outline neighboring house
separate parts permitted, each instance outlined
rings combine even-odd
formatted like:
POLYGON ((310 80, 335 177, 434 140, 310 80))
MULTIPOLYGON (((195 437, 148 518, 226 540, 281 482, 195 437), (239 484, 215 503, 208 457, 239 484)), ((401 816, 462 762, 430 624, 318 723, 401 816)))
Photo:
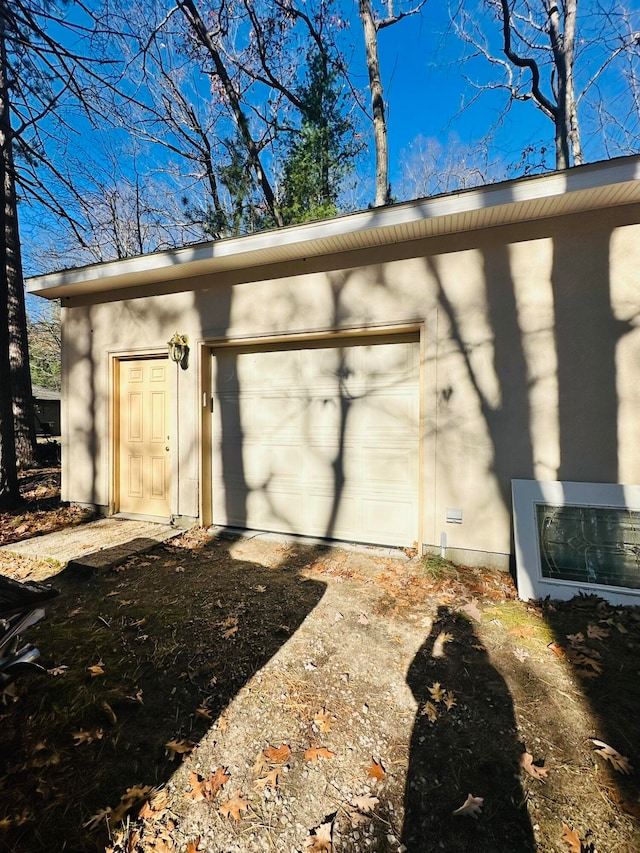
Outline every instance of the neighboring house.
POLYGON ((61 432, 61 421, 60 404, 61 396, 60 391, 47 388, 42 386, 32 385, 32 392, 34 403, 35 424, 37 436, 50 437, 59 437, 61 432))
POLYGON ((511 479, 640 484, 640 157, 635 156, 300 225, 32 278, 28 283, 30 293, 61 299, 63 331, 63 499, 119 513, 390 545, 435 549, 459 561, 507 566, 513 553, 511 479), (188 360, 179 365, 168 358, 167 342, 175 332, 188 337, 188 360))

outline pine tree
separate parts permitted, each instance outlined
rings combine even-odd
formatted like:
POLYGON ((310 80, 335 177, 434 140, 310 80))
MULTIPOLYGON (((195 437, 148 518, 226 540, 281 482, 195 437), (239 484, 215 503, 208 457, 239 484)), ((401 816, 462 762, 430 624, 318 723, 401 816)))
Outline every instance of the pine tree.
POLYGON ((344 102, 338 86, 336 73, 328 68, 326 55, 312 54, 309 59, 307 77, 297 93, 303 106, 301 127, 289 133, 289 145, 283 170, 281 212, 285 225, 329 217, 339 213, 339 196, 345 180, 354 169, 354 161, 361 149, 351 119, 344 113, 344 102))

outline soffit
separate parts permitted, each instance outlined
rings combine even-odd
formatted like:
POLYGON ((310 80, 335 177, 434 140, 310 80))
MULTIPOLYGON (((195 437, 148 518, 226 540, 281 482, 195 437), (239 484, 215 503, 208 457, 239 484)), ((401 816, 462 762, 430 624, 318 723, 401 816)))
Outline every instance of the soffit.
POLYGON ((103 263, 32 278, 27 281, 27 291, 49 298, 94 294, 175 281, 175 292, 188 288, 187 280, 193 277, 291 262, 443 236, 640 202, 640 155, 553 173, 391 206, 237 238, 230 238, 123 260, 103 263))

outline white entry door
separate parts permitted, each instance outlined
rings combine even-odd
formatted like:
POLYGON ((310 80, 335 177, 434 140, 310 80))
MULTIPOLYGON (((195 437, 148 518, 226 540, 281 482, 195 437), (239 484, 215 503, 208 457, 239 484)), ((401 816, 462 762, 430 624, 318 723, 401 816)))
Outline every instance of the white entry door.
POLYGON ((212 448, 212 480, 213 518, 214 524, 278 532, 286 532, 370 543, 410 546, 418 539, 419 499, 420 351, 417 334, 342 341, 340 345, 322 343, 258 349, 219 348, 213 355, 214 402, 212 448))

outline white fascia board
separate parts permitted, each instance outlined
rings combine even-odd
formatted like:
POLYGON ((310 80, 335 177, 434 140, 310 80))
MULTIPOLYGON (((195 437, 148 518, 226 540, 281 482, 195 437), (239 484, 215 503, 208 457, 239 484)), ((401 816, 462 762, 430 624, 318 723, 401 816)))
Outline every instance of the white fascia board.
MULTIPOLYGON (((262 250, 270 249, 270 264, 278 261, 278 249, 283 249, 282 261, 291 259, 291 248, 297 248, 296 256, 305 257, 305 246, 338 237, 348 241, 349 236, 369 231, 388 232, 388 242, 395 242, 394 228, 458 216, 492 208, 518 206, 530 201, 559 198, 565 195, 640 180, 640 154, 558 172, 481 187, 336 217, 331 219, 274 229, 246 236, 229 238, 122 260, 110 261, 30 278, 27 282, 27 292, 47 297, 114 289, 118 279, 129 279, 127 286, 131 286, 130 276, 139 276, 139 284, 151 284, 154 280, 179 279, 215 271, 216 261, 236 259, 235 268, 244 268, 255 265, 254 255, 262 250)), ((467 222, 467 230, 473 227, 473 216, 467 222)))

